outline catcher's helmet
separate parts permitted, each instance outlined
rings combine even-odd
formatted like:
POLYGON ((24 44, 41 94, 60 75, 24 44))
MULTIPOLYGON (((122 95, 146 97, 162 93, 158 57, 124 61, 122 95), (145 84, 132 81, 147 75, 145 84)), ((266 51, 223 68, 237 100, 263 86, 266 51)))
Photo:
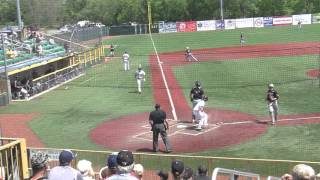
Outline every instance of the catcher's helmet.
POLYGON ((201 82, 197 80, 196 82, 195 80, 195 85, 196 87, 200 87, 201 86, 201 82))

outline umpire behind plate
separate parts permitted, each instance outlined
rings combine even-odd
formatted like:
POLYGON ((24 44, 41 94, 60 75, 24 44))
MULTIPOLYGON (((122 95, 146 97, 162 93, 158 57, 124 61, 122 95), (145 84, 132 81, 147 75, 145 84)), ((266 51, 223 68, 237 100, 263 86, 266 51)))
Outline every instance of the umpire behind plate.
POLYGON ((166 119, 166 113, 162 110, 160 109, 160 105, 158 104, 155 105, 155 110, 150 113, 149 118, 149 122, 152 128, 151 130, 153 131, 153 151, 155 152, 159 152, 158 141, 159 132, 161 136, 166 148, 166 153, 170 153, 172 150, 171 151, 171 146, 168 138, 166 130, 170 128, 166 119))

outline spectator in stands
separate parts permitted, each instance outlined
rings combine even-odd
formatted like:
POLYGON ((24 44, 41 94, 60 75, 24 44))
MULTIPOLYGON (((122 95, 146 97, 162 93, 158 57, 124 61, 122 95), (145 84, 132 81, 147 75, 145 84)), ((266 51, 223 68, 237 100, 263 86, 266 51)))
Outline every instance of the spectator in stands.
POLYGON ((192 180, 193 178, 193 171, 190 167, 186 167, 182 175, 181 174, 182 180, 192 180))
POLYGON ((156 174, 160 177, 160 180, 168 180, 168 172, 161 170, 156 174))
POLYGON ((43 54, 43 48, 41 44, 40 43, 37 47, 36 51, 38 56, 41 57, 43 54))
POLYGON ((32 175, 30 178, 30 180, 45 180, 47 179, 48 161, 49 161, 48 154, 39 151, 32 155, 32 156, 30 160, 32 169, 32 175))
POLYGON ((135 164, 133 170, 133 172, 135 176, 136 177, 140 180, 144 179, 143 178, 144 169, 142 165, 140 164, 135 164))
POLYGON ((69 43, 65 42, 64 45, 65 52, 68 53, 70 52, 70 48, 69 43))
POLYGON ((299 164, 295 166, 294 166, 291 174, 285 174, 280 178, 283 180, 310 180, 314 179, 315 175, 315 173, 314 169, 310 166, 303 164, 299 164))
POLYGON ((173 176, 173 179, 176 180, 180 180, 181 178, 182 173, 183 175, 184 169, 184 163, 182 161, 178 160, 174 160, 173 162, 172 160, 171 168, 171 172, 173 176))
POLYGON ((117 173, 107 178, 106 180, 138 180, 135 176, 131 174, 134 166, 134 160, 132 152, 125 150, 123 150, 119 152, 117 156, 117 173))
POLYGON ((71 167, 71 163, 75 156, 74 155, 72 151, 68 150, 64 150, 60 153, 59 158, 59 166, 57 166, 50 170, 49 176, 49 180, 83 180, 82 176, 81 176, 80 172, 75 169, 71 167))
POLYGON ((86 160, 80 160, 77 164, 77 168, 80 172, 84 180, 95 180, 94 174, 95 175, 92 167, 92 163, 90 161, 86 160))
POLYGON ((106 164, 107 164, 107 166, 102 168, 101 169, 99 175, 100 173, 100 178, 103 179, 104 179, 113 175, 116 174, 117 170, 117 158, 118 152, 116 152, 112 153, 112 154, 108 156, 106 164))
POLYGON ((198 168, 197 174, 194 176, 194 180, 209 180, 212 179, 208 176, 207 175, 207 171, 208 173, 207 167, 203 165, 200 165, 198 168))
POLYGON ((9 59, 13 59, 18 56, 18 54, 15 50, 11 49, 9 49, 6 53, 6 54, 9 59))

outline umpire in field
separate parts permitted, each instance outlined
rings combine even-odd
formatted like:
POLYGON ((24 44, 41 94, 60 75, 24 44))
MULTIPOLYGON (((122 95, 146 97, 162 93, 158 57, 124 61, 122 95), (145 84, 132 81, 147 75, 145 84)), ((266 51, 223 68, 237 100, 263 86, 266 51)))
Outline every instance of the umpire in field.
POLYGON ((165 152, 168 153, 172 152, 171 146, 166 132, 169 128, 168 121, 167 123, 166 116, 166 112, 160 109, 160 105, 158 104, 155 105, 155 110, 150 113, 149 118, 149 122, 151 126, 151 131, 153 131, 153 150, 154 152, 158 152, 159 151, 158 142, 158 137, 160 133, 166 149, 165 152))

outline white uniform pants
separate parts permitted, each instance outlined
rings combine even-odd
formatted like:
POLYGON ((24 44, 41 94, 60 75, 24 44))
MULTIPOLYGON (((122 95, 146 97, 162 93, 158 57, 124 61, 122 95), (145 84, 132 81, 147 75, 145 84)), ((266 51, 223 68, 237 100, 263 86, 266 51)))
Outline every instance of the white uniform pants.
POLYGON ((124 65, 124 70, 126 71, 130 70, 130 64, 128 60, 125 60, 123 61, 124 65))
POLYGON ((192 102, 193 105, 192 110, 193 110, 192 113, 192 118, 195 119, 197 119, 195 117, 197 114, 196 110, 194 110, 195 106, 202 100, 200 99, 194 99, 192 102))
POLYGON ((278 107, 278 103, 279 102, 276 101, 268 103, 268 105, 270 116, 273 124, 274 123, 277 121, 278 109, 279 109, 278 107))
POLYGON ((203 111, 198 111, 198 115, 197 116, 199 117, 197 117, 199 121, 197 129, 202 129, 204 127, 208 126, 208 117, 207 113, 206 113, 203 111))
POLYGON ((140 94, 142 90, 141 89, 143 82, 142 83, 143 79, 137 79, 138 91, 140 94))

